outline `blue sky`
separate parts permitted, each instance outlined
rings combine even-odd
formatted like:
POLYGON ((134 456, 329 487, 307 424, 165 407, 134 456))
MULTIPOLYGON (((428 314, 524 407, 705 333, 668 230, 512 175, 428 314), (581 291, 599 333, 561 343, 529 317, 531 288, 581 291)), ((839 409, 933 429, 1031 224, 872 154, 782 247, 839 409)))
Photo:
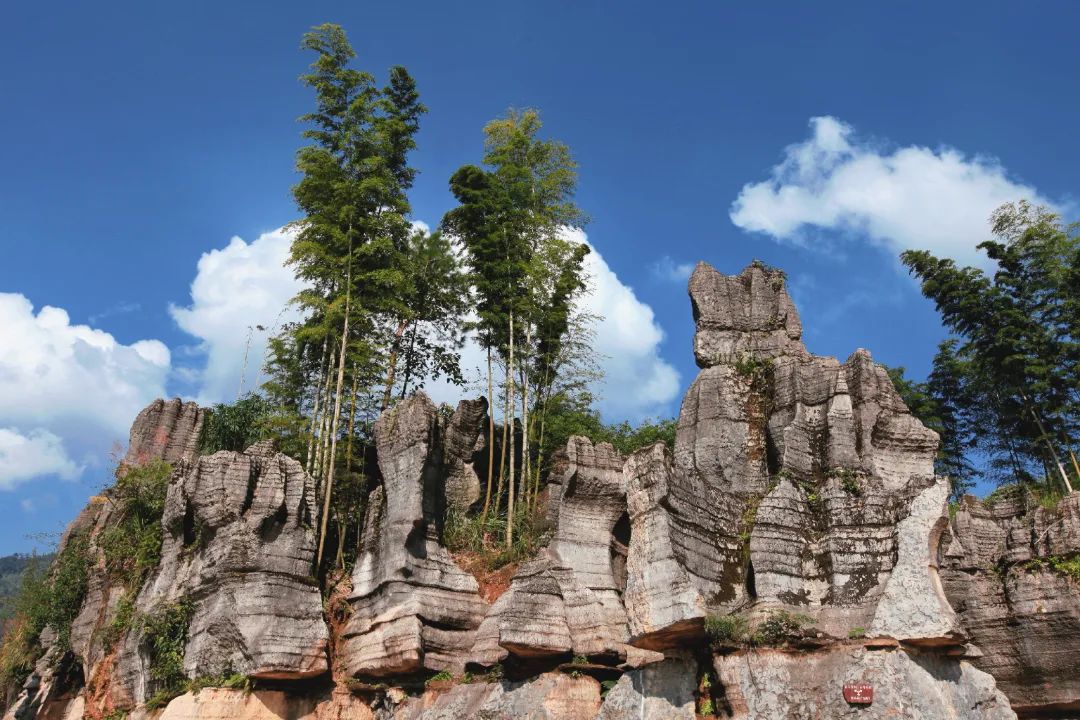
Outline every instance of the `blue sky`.
POLYGON ((1077 3, 622 3, 578 1, 542 3, 7 3, 0 59, 0 129, 6 163, 0 178, 0 461, 1 553, 31 548, 31 533, 58 531, 108 477, 107 452, 145 401, 163 392, 219 401, 233 394, 247 324, 272 322, 292 287, 274 265, 288 239, 272 233, 297 215, 289 194, 301 115, 311 99, 296 79, 310 61, 297 46, 309 26, 331 20, 347 28, 362 65, 382 79, 392 63, 409 67, 429 108, 413 161, 421 172, 412 196, 416 219, 433 225, 452 204, 445 182, 456 166, 479 159, 482 125, 511 106, 540 108, 547 133, 568 143, 580 164, 579 204, 593 217, 585 232, 597 252, 598 306, 608 317, 598 345, 609 355, 604 410, 610 419, 672 413, 695 375, 684 268, 700 259, 735 273, 755 257, 787 269, 811 351, 845 357, 858 346, 921 377, 942 334, 935 314, 895 259, 900 248, 924 247, 970 262, 996 202, 1027 196, 1055 205, 1074 220, 1080 145, 1076 139, 1077 3))

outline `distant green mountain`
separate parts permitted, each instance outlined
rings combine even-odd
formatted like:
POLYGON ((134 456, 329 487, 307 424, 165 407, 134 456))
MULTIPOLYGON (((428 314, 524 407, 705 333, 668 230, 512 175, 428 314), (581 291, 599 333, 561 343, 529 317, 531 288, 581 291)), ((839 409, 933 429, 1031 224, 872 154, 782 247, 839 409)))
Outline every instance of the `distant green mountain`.
MULTIPOLYGON (((21 587, 23 577, 28 568, 35 566, 42 568, 47 567, 53 560, 55 554, 36 555, 18 554, 0 556, 0 621, 6 620, 13 609, 14 600, 21 587)), ((3 631, 0 626, 0 637, 3 631)))

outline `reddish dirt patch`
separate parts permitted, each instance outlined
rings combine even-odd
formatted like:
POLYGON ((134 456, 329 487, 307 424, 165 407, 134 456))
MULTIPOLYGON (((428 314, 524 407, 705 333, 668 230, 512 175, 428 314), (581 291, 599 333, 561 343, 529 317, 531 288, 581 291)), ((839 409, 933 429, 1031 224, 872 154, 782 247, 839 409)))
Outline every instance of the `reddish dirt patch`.
POLYGON ((489 561, 483 554, 465 550, 452 553, 453 558, 459 567, 474 576, 478 583, 481 597, 490 604, 499 598, 509 587, 513 576, 517 568, 517 563, 511 563, 493 571, 487 567, 489 561))
POLYGON ((352 589, 351 577, 348 573, 336 572, 326 580, 331 590, 324 604, 324 611, 328 628, 329 642, 329 652, 332 676, 335 682, 344 682, 348 679, 343 667, 341 667, 339 651, 341 638, 351 614, 351 609, 347 601, 352 589))

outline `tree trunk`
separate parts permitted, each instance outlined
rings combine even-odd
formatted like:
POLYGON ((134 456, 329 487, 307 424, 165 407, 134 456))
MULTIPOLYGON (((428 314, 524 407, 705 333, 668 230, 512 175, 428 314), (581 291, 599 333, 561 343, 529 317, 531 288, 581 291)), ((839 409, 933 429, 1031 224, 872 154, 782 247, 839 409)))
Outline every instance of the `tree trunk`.
POLYGON ((321 416, 319 426, 318 444, 316 450, 314 472, 313 476, 316 480, 318 490, 321 494, 322 480, 324 476, 326 444, 328 428, 327 423, 329 416, 330 389, 332 377, 331 370, 335 361, 336 350, 331 349, 328 361, 323 393, 321 416))
POLYGON ((487 479, 485 497, 482 513, 482 518, 486 520, 489 508, 491 496, 494 464, 494 443, 493 392, 492 369, 491 346, 487 347, 488 395, 488 435, 487 439, 488 451, 487 479))
POLYGON ((400 349, 401 339, 408 325, 406 319, 400 320, 396 330, 390 356, 384 390, 381 411, 385 411, 389 405, 395 380, 397 362, 400 349))
POLYGON ((353 442, 355 430, 355 420, 357 408, 358 397, 358 385, 357 364, 354 362, 352 373, 351 404, 348 427, 348 435, 346 455, 347 460, 346 467, 350 473, 351 472, 353 460, 353 442))
POLYGON ((520 362, 522 381, 522 391, 521 402, 523 415, 522 424, 523 428, 522 449, 522 497, 524 502, 529 502, 529 492, 531 484, 531 467, 529 414, 528 409, 529 393, 528 372, 529 352, 531 348, 531 326, 526 322, 526 343, 524 347, 524 356, 520 362))
POLYGON ((322 354, 319 363, 319 372, 315 389, 310 433, 305 464, 305 468, 309 476, 313 473, 314 469, 315 443, 319 417, 320 401, 322 393, 323 379, 328 372, 329 360, 327 355, 328 339, 324 339, 322 354))
POLYGON ((415 343, 418 331, 418 325, 413 322, 410 337, 409 350, 406 357, 405 374, 403 381, 400 398, 405 399, 408 385, 412 376, 412 370, 411 359, 415 350, 415 343))
POLYGON ((512 309, 509 314, 509 354, 507 378, 509 389, 509 405, 511 415, 507 420, 510 426, 509 453, 508 501, 507 508, 506 545, 507 549, 512 547, 513 539, 515 488, 515 430, 513 421, 514 405, 514 320, 512 309))
POLYGON ((346 352, 349 333, 349 322, 351 291, 351 253, 352 249, 350 236, 349 261, 349 267, 347 272, 345 309, 336 383, 334 410, 332 418, 330 455, 327 476, 321 527, 315 568, 317 572, 322 560, 329 517, 336 460, 337 435, 340 416, 346 352))
POLYGON ((1056 465, 1068 493, 1072 493, 1072 488, 1063 464, 1060 460, 1039 415, 1023 390, 1019 390, 1021 396, 1030 413, 1035 421, 1042 435, 1042 439, 1048 450, 1055 465, 1056 465))

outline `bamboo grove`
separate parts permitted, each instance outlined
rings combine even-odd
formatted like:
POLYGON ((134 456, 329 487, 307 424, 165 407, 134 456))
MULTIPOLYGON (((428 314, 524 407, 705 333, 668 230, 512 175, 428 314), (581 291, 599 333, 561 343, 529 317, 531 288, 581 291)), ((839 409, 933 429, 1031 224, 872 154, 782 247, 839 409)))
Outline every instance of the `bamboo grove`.
POLYGON ((255 409, 262 434, 276 437, 283 449, 302 461, 319 485, 318 564, 331 557, 342 564, 359 534, 368 478, 373 476, 371 437, 374 418, 429 379, 442 377, 463 385, 459 354, 465 333, 472 331, 487 354, 488 450, 481 521, 496 521, 507 548, 514 543, 515 527, 535 504, 543 466, 547 410, 554 398, 564 407, 569 393, 577 393, 571 404, 588 405, 587 382, 596 377, 596 366, 586 358, 591 321, 578 302, 589 286, 583 265, 589 246, 572 240, 569 230, 583 226, 586 216, 575 206, 576 166, 566 145, 541 138, 538 112, 512 110, 484 127, 485 146, 477 164, 461 167, 448 181, 458 204, 432 233, 411 224, 408 192, 418 171, 408 162, 425 109, 412 77, 403 67, 394 67, 381 88, 373 75, 350 67, 356 56, 340 26, 322 25, 305 34, 302 47, 316 54, 309 72, 300 79, 315 95, 315 109, 302 117, 307 144, 296 155, 300 178, 292 193, 303 216, 294 223, 289 263, 306 287, 294 300, 304 319, 285 327, 270 343, 263 392, 240 401, 255 409))

